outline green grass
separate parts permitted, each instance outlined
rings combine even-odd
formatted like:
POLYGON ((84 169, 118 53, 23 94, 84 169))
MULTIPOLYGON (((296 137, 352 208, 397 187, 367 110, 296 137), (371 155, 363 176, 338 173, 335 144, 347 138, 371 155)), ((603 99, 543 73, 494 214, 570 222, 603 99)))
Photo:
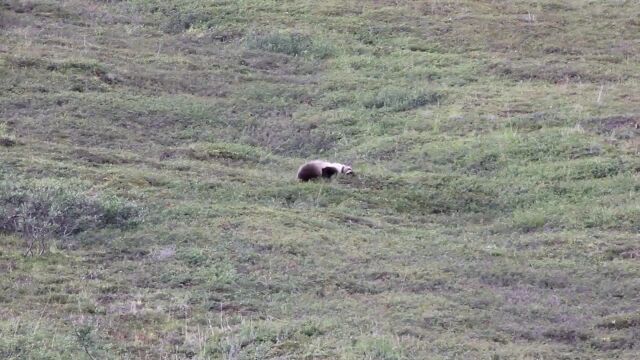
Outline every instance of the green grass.
POLYGON ((275 359, 633 359, 639 358, 640 160, 639 6, 631 1, 465 1, 365 2, 149 0, 101 1, 0 1, 0 357, 8 359, 124 358, 275 359), (313 157, 352 164, 357 176, 326 183, 297 183, 294 173, 302 162, 313 157))

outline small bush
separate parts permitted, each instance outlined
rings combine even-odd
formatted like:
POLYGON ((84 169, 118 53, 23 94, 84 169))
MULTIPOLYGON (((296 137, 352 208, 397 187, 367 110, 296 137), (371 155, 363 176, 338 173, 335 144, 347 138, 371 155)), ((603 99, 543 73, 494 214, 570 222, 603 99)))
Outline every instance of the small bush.
MULTIPOLYGON (((536 60, 534 61, 528 61, 512 62, 510 61, 490 64, 488 68, 489 73, 519 81, 531 81, 533 80, 551 82, 549 83, 586 82, 601 83, 603 82, 620 80, 618 76, 611 72, 601 71, 594 71, 585 63, 574 62, 566 64, 561 62, 556 63, 549 61, 542 62, 536 60)), ((630 77, 627 75, 622 78, 630 77)))
MULTIPOLYGON (((514 160, 519 160, 527 162, 532 161, 564 160, 591 157, 605 153, 602 145, 587 136, 572 133, 564 134, 549 130, 544 130, 535 133, 524 135, 517 135, 504 140, 505 147, 504 152, 506 156, 514 160)), ((499 137, 496 141, 503 141, 499 137)))
POLYGON ((405 213, 413 213, 418 212, 428 214, 475 213, 479 212, 486 213, 503 210, 504 206, 501 202, 495 189, 480 178, 468 177, 455 178, 448 176, 427 177, 418 183, 405 185, 405 190, 400 192, 391 192, 390 202, 396 210, 405 213))
POLYGON ((172 34, 178 34, 190 29, 198 24, 204 24, 209 20, 208 17, 195 11, 181 12, 182 11, 173 10, 168 16, 167 20, 162 24, 161 28, 165 33, 172 34))
POLYGON ((365 98, 362 102, 363 106, 367 108, 386 109, 397 112, 410 110, 424 106, 437 103, 444 97, 442 93, 436 91, 426 90, 415 90, 411 91, 399 88, 384 88, 372 96, 365 98))
POLYGON ((5 58, 8 64, 12 67, 21 69, 36 68, 44 67, 47 62, 40 57, 36 57, 24 55, 16 55, 12 56, 9 56, 5 58))
POLYGON ((401 349, 398 348, 386 338, 382 337, 361 337, 356 344, 355 351, 356 349, 357 354, 362 356, 362 358, 372 359, 391 360, 401 359, 404 358, 401 349))
POLYGON ((190 146, 187 151, 187 155, 192 158, 198 160, 220 159, 235 160, 258 162, 265 156, 260 150, 249 145, 229 143, 198 143, 190 146))
POLYGON ((87 73, 96 75, 106 73, 106 70, 104 65, 94 60, 76 59, 66 59, 62 61, 52 62, 47 65, 47 70, 51 71, 70 72, 74 71, 87 73))
POLYGON ((8 134, 7 130, 6 129, 6 125, 0 123, 0 146, 10 147, 11 146, 16 145, 16 141, 14 137, 8 134))
POLYGON ((200 249, 190 249, 183 251, 179 252, 178 257, 182 261, 189 266, 194 267, 199 267, 207 264, 210 260, 210 255, 200 249))
POLYGON ((281 186, 258 189, 250 195, 258 202, 277 203, 290 207, 298 208, 327 207, 333 204, 340 204, 351 199, 359 199, 364 195, 336 186, 331 186, 324 182, 312 182, 304 184, 293 183, 280 185, 281 186))
POLYGON ((43 252, 46 239, 54 237, 65 238, 89 230, 107 227, 126 228, 133 226, 138 222, 141 214, 138 207, 115 196, 90 196, 80 191, 54 183, 29 186, 6 181, 0 182, 0 231, 19 234, 27 240, 29 253, 37 240, 43 248, 39 251, 43 252))
POLYGON ((287 119, 257 119, 247 123, 238 142, 244 142, 255 147, 267 149, 271 152, 278 155, 295 155, 303 157, 319 154, 334 147, 337 142, 342 138, 341 134, 332 132, 331 130, 324 128, 302 123, 293 123, 287 119))
POLYGON ((335 52, 333 46, 329 43, 323 40, 314 39, 310 36, 298 33, 280 32, 277 32, 264 35, 253 35, 248 38, 246 42, 247 49, 257 49, 276 53, 280 53, 292 56, 308 56, 313 58, 322 59, 328 58, 335 52))
POLYGON ((548 221, 548 216, 543 210, 539 209, 530 209, 526 210, 519 210, 514 212, 512 218, 513 227, 523 232, 529 232, 536 231, 542 229, 547 225, 548 221))
POLYGON ((640 312, 618 315, 606 318, 604 321, 600 322, 597 326, 603 328, 622 330, 636 327, 640 327, 640 312))

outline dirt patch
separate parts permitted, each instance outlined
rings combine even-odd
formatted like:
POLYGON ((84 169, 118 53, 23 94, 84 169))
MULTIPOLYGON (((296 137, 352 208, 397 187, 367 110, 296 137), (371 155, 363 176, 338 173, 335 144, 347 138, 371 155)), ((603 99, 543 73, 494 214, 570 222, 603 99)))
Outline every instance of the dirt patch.
POLYGON ((579 123, 586 130, 602 135, 609 135, 614 137, 617 139, 631 139, 640 136, 640 115, 633 115, 629 116, 623 115, 618 116, 614 116, 602 118, 591 118, 579 123))

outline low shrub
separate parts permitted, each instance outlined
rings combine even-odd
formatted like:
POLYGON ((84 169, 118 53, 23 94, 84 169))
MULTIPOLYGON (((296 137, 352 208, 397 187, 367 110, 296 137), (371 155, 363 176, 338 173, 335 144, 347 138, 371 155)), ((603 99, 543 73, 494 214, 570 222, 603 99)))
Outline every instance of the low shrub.
POLYGON ((335 50, 331 44, 323 40, 315 39, 310 36, 304 34, 293 32, 275 32, 263 35, 259 35, 255 34, 248 37, 246 41, 246 47, 250 49, 255 49, 284 54, 292 56, 307 56, 319 59, 324 59, 329 57, 334 54, 335 50))
POLYGON ((191 158, 198 160, 220 159, 258 162, 267 155, 258 149, 249 145, 229 143, 197 143, 190 146, 187 151, 187 155, 191 158))
POLYGON ((381 109, 385 109, 398 112, 412 110, 424 106, 432 104, 436 104, 445 97, 441 92, 429 90, 409 90, 394 87, 390 88, 384 88, 371 96, 364 98, 362 101, 363 106, 367 108, 381 109))
POLYGON ((54 182, 30 185, 5 180, 0 183, 0 231, 7 233, 15 233, 25 238, 29 248, 26 252, 31 253, 34 245, 40 246, 43 253, 46 240, 52 238, 66 238, 88 230, 110 227, 125 229, 135 225, 140 221, 141 209, 134 204, 112 195, 94 196, 54 182))

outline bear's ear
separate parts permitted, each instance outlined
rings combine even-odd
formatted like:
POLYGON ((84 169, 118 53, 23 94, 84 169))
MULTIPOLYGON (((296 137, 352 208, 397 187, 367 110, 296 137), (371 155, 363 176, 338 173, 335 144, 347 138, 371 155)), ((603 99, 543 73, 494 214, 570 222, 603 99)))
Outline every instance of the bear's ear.
POLYGON ((338 173, 338 170, 334 167, 328 166, 330 167, 326 167, 322 168, 322 177, 327 178, 329 178, 338 173))

